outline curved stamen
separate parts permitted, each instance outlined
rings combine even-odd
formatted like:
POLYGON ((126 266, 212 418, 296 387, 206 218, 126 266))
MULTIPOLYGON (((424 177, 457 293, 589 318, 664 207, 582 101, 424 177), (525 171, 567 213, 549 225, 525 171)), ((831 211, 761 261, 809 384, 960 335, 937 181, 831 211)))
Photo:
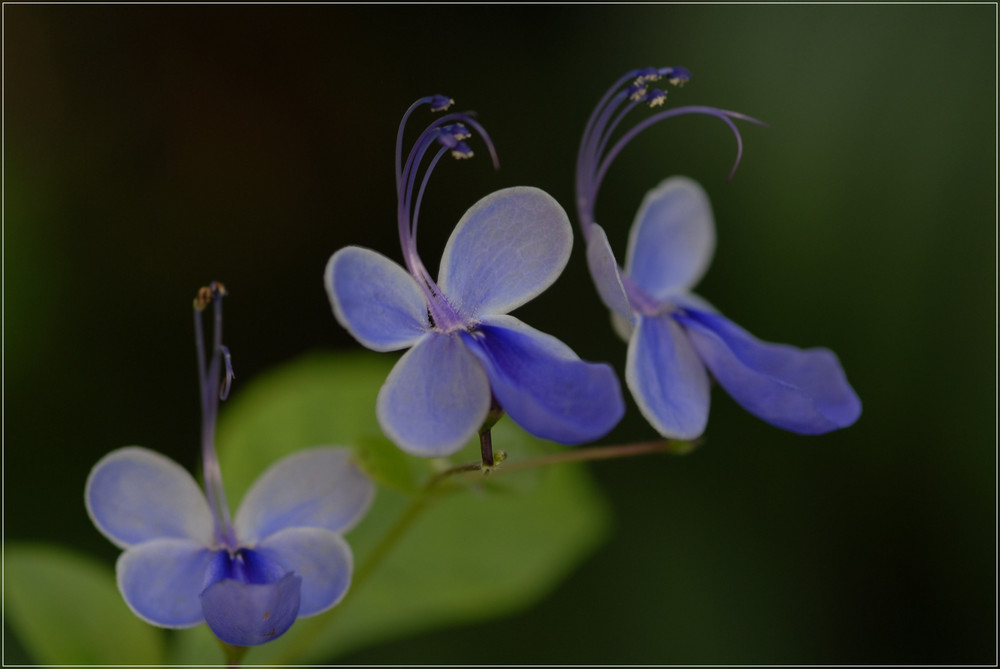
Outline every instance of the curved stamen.
POLYGON ((625 133, 608 152, 601 162, 593 182, 593 192, 597 192, 610 165, 624 147, 641 132, 661 121, 672 117, 689 114, 703 114, 718 118, 727 124, 737 140, 737 156, 727 179, 731 179, 738 167, 742 154, 742 138, 740 132, 731 119, 731 117, 752 122, 761 125, 767 125, 756 119, 740 114, 711 107, 699 106, 689 106, 664 111, 645 119, 625 133))
POLYGON ((398 127, 396 140, 395 159, 396 188, 398 193, 402 178, 401 167, 402 142, 404 129, 407 121, 411 114, 420 106, 424 104, 429 104, 432 112, 444 111, 454 103, 452 99, 442 95, 426 96, 416 101, 407 109, 402 118, 398 127))
POLYGON ((230 548, 236 548, 236 540, 227 503, 218 459, 214 445, 215 426, 218 412, 221 367, 225 356, 227 372, 224 393, 228 395, 228 387, 232 371, 228 351, 222 344, 222 299, 227 293, 222 283, 214 282, 207 288, 200 289, 194 305, 195 328, 202 410, 202 442, 203 474, 206 497, 215 522, 216 541, 230 548), (209 302, 214 303, 213 339, 211 360, 206 368, 206 356, 201 314, 209 302))
POLYGON ((578 198, 584 194, 594 192, 592 185, 593 176, 596 170, 596 161, 600 156, 598 148, 602 143, 602 139, 606 136, 605 128, 614 112, 621 104, 627 100, 627 94, 624 90, 617 94, 601 112, 593 129, 587 141, 582 161, 579 166, 579 173, 577 179, 578 187, 580 191, 578 198))
POLYGON ((471 111, 446 114, 438 118, 424 129, 414 143, 404 163, 402 159, 402 141, 405 124, 415 107, 428 102, 433 109, 445 109, 453 101, 440 95, 435 98, 423 98, 412 105, 404 115, 397 133, 396 154, 397 221, 404 261, 409 272, 417 281, 426 299, 431 317, 437 327, 450 330, 463 322, 449 305, 419 257, 416 246, 417 231, 421 204, 431 175, 446 151, 451 151, 455 158, 469 158, 474 154, 465 140, 471 137, 470 127, 483 137, 495 167, 500 167, 493 142, 483 127, 476 121, 471 111), (436 143, 440 145, 427 166, 422 169, 427 152, 436 143))
POLYGON ((584 161, 585 150, 590 144, 590 136, 594 129, 598 117, 603 109, 608 103, 612 97, 625 82, 641 72, 638 70, 634 70, 620 77, 605 93, 600 100, 589 118, 584 130, 577 159, 578 168, 577 173, 581 173, 579 167, 584 161))

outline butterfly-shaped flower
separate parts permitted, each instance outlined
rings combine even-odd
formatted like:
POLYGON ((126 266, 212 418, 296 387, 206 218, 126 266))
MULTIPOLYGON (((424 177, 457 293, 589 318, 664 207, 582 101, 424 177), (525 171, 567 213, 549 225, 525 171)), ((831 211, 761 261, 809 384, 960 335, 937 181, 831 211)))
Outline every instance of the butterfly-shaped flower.
MULTIPOLYGON (((123 551, 116 565, 118 586, 128 606, 139 618, 160 627, 183 628, 206 622, 219 639, 234 646, 256 646, 279 637, 299 617, 315 615, 339 603, 349 588, 353 562, 351 550, 341 535, 357 523, 369 507, 374 495, 374 484, 353 464, 348 449, 328 447, 303 450, 272 465, 249 489, 233 521, 229 514, 213 442, 222 361, 228 360, 228 352, 220 345, 221 285, 215 283, 208 297, 216 302, 216 343, 211 366, 202 373, 204 492, 184 468, 161 454, 138 446, 113 451, 98 462, 90 473, 85 490, 86 509, 97 528, 123 551)), ((199 318, 196 312, 200 359, 203 363, 199 318)), ((226 390, 231 373, 227 362, 226 390)))
POLYGON ((397 135, 396 168, 398 226, 406 269, 373 250, 350 246, 335 252, 326 267, 325 282, 336 319, 363 345, 378 352, 409 349, 396 364, 378 395, 376 413, 383 430, 401 449, 420 456, 443 456, 456 452, 480 430, 492 410, 501 410, 532 435, 566 444, 589 442, 606 434, 622 416, 625 407, 614 371, 607 365, 583 362, 567 345, 507 314, 535 297, 555 281, 567 263, 572 245, 572 228, 562 207, 542 190, 526 187, 506 188, 485 197, 466 211, 447 243, 435 282, 416 253, 416 232, 421 198, 432 170, 446 151, 459 158, 472 155, 465 141, 473 128, 483 137, 496 163, 492 142, 478 123, 467 113, 446 114, 425 128, 402 165, 402 134, 408 117, 419 105, 430 104, 433 109, 445 109, 451 100, 437 96, 419 100, 405 113, 397 135), (418 172, 429 150, 436 149, 417 189, 418 172))
POLYGON ((645 196, 631 230, 624 269, 619 267, 603 229, 594 222, 594 204, 601 181, 614 158, 631 139, 656 122, 685 113, 709 114, 726 122, 736 135, 740 156, 743 144, 732 118, 760 123, 738 113, 706 107, 683 107, 654 114, 630 129, 605 153, 612 132, 630 110, 639 104, 661 105, 666 93, 647 89, 647 83, 665 76, 675 85, 690 78, 683 68, 644 69, 627 74, 608 91, 593 113, 582 140, 576 175, 579 216, 587 244, 587 261, 600 296, 611 311, 616 328, 627 342, 626 381, 643 415, 663 436, 688 440, 702 434, 708 421, 710 385, 708 371, 742 407, 773 425, 802 434, 819 434, 854 424, 861 412, 861 403, 848 381, 834 352, 824 348, 804 349, 762 342, 718 313, 709 303, 691 292, 709 265, 716 244, 713 216, 706 193, 692 180, 681 177, 668 178, 645 196))

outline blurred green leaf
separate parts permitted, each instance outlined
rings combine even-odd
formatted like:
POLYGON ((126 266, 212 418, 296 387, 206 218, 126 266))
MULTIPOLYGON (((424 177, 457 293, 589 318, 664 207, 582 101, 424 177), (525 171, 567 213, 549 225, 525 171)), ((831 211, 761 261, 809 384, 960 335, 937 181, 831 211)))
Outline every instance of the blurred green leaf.
POLYGON ((394 361, 394 357, 358 352, 338 355, 311 354, 271 371, 244 388, 234 386, 233 399, 222 407, 217 438, 223 474, 231 507, 235 511, 241 498, 252 483, 266 468, 284 456, 304 448, 316 446, 352 446, 358 442, 372 443, 383 438, 375 417, 375 398, 394 361))
POLYGON ((396 490, 410 494, 416 494, 421 486, 418 477, 418 467, 413 458, 406 455, 385 437, 361 437, 353 443, 359 465, 377 484, 391 487, 396 490))
POLYGON ((6 615, 18 637, 36 662, 46 664, 152 664, 162 664, 164 660, 163 632, 137 618, 128 608, 117 589, 113 568, 92 561, 61 547, 39 545, 7 544, 4 549, 4 603, 6 615))
MULTIPOLYGON (((427 496, 412 495, 429 477, 453 464, 478 460, 478 440, 450 460, 413 458, 393 447, 382 435, 373 412, 377 393, 396 358, 356 352, 348 355, 310 355, 276 370, 239 392, 222 414, 219 433, 220 455, 228 489, 234 502, 265 468, 288 453, 311 446, 337 444, 359 448, 359 462, 381 483, 371 512, 347 538, 355 554, 356 578, 365 572, 368 558, 402 515, 422 506, 383 562, 340 605, 324 615, 298 621, 281 639, 251 650, 245 661, 253 664, 325 659, 354 649, 435 628, 507 614, 540 600, 605 537, 610 518, 605 503, 581 467, 570 465, 486 477, 478 473, 454 477, 427 496)), ((534 439, 505 418, 493 428, 493 445, 508 452, 508 463, 559 447, 534 439)), ((176 653, 176 662, 200 661, 193 652, 205 645, 185 638, 192 654, 176 653)))

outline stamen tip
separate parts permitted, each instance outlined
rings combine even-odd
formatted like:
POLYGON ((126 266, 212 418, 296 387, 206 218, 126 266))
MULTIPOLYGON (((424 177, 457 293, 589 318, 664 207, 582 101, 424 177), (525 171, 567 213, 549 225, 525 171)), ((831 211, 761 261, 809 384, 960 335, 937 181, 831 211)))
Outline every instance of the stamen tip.
POLYGON ((454 100, 446 96, 440 95, 433 95, 429 100, 431 111, 435 112, 444 111, 446 110, 454 104, 454 100))
POLYGON ((451 152, 451 155, 456 159, 468 159, 474 156, 474 151, 464 142, 458 142, 451 152))
POLYGON ((660 89, 651 89, 646 95, 645 100, 650 108, 654 108, 663 105, 665 102, 667 97, 667 93, 660 89))
POLYGON ((653 81, 658 81, 661 77, 660 71, 653 67, 648 67, 638 70, 637 76, 635 80, 637 84, 642 84, 653 81))
POLYGON ((663 75, 667 77, 668 82, 672 85, 681 86, 691 78, 691 74, 690 71, 683 67, 667 67, 660 71, 663 75))
POLYGON ((647 95, 647 89, 645 85, 637 80, 636 82, 629 86, 628 91, 627 89, 628 98, 633 101, 640 101, 647 95))
POLYGON ((212 292, 210 288, 206 286, 202 286, 198 291, 193 301, 194 310, 203 311, 212 300, 212 292))

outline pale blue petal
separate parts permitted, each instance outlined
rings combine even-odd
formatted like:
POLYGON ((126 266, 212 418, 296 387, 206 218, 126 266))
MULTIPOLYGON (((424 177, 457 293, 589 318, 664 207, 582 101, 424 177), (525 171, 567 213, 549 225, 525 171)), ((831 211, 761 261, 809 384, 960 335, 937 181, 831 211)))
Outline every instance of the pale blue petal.
POLYGON ((299 616, 309 616, 323 612, 341 601, 349 587, 353 570, 353 558, 350 548, 344 539, 337 533, 326 529, 313 527, 289 528, 270 536, 259 544, 254 550, 279 563, 288 571, 302 578, 299 616))
POLYGON ((674 295, 670 299, 671 303, 680 309, 687 310, 693 310, 708 313, 718 313, 718 310, 704 298, 694 293, 679 293, 674 295))
POLYGON ((618 265, 603 228, 595 223, 590 225, 590 235, 587 243, 586 256, 589 269, 599 295, 607 307, 616 315, 627 322, 631 322, 632 312, 626 292, 623 284, 618 265))
POLYGON ((288 630, 297 617, 299 609, 301 578, 290 572, 273 583, 248 583, 233 579, 220 580, 207 587, 201 597, 205 620, 216 636, 223 642, 236 646, 255 646, 274 640, 288 630))
POLYGON ((568 262, 572 245, 572 229, 565 211, 551 196, 535 187, 514 187, 495 192, 482 199, 466 212, 451 235, 442 258, 439 275, 439 286, 452 305, 468 320, 482 315, 506 313, 534 298, 554 282, 568 262))
POLYGON ((612 327, 616 334, 626 343, 630 341, 634 330, 633 318, 625 318, 614 312, 610 312, 610 318, 612 327))
POLYGON ((367 348, 377 351, 399 350, 411 346, 428 328, 426 299, 414 278, 402 267, 388 258, 372 250, 351 246, 339 250, 330 258, 325 271, 325 284, 334 313, 339 323, 367 348))
POLYGON ((157 539, 131 547, 120 556, 116 566, 118 587, 130 609, 140 618, 157 626, 175 628, 188 627, 201 623, 204 618, 199 596, 206 584, 206 577, 216 552, 194 541, 183 539, 157 539))
POLYGON ((426 457, 446 456, 458 451, 476 435, 488 413, 491 401, 489 382, 481 366, 456 333, 444 334, 431 331, 397 362, 379 393, 375 412, 385 434, 403 450, 415 455, 426 457))
POLYGON ((835 354, 826 348, 802 349, 787 345, 762 342, 721 315, 690 311, 677 317, 685 327, 700 356, 720 384, 744 408, 766 421, 781 428, 803 434, 819 434, 851 425, 861 414, 861 402, 849 383, 835 354))
POLYGON ((123 548, 156 538, 187 538, 208 546, 214 539, 214 520, 201 488, 184 468, 163 455, 142 447, 126 447, 112 452, 101 459, 90 472, 85 489, 85 502, 89 516, 99 530, 114 543, 123 548))
POLYGON ((668 438, 688 440, 700 436, 705 428, 709 411, 710 393, 709 379, 705 368, 683 330, 668 312, 654 317, 641 317, 629 345, 626 364, 626 381, 641 413, 660 434, 668 438))
POLYGON ((625 272, 644 292, 657 299, 664 300, 676 293, 686 291, 697 283, 706 271, 714 252, 715 242, 714 222, 710 203, 704 190, 693 180, 683 177, 670 177, 645 196, 630 232, 625 272))
POLYGON ((260 476, 246 494, 235 517, 234 526, 240 542, 252 544, 274 533, 289 527, 319 527, 338 532, 346 531, 355 525, 369 508, 374 498, 375 484, 354 464, 351 450, 344 448, 325 447, 299 451, 275 463, 260 476))
POLYGON ((483 320, 473 333, 462 332, 463 338, 486 370, 494 396, 507 414, 526 431, 538 437, 566 444, 576 444, 601 438, 615 426, 624 413, 624 403, 617 378, 612 368, 604 363, 588 363, 579 359, 572 350, 556 338, 529 327, 517 319, 509 316, 494 316, 483 320))

